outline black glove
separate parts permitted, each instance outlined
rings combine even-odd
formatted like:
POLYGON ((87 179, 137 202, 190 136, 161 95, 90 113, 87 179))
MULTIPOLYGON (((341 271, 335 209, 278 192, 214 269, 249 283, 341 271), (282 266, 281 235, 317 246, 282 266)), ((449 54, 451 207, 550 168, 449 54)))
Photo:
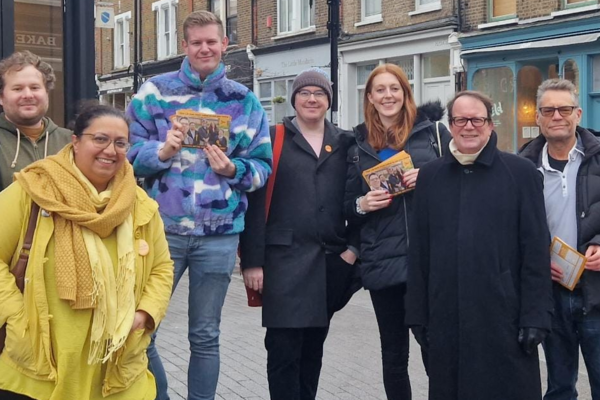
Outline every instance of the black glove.
POLYGON ((547 335, 547 330, 538 328, 525 327, 520 329, 518 335, 518 341, 521 346, 521 348, 527 355, 531 355, 540 343, 544 340, 547 335))
POLYGON ((421 347, 427 349, 429 348, 429 337, 428 330, 426 326, 418 325, 414 325, 416 326, 411 326, 410 328, 415 338, 421 347))

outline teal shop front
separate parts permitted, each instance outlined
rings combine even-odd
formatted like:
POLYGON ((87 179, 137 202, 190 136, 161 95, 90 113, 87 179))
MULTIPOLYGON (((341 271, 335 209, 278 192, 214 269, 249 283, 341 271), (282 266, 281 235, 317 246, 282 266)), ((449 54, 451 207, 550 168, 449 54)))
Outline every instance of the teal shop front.
POLYGON ((493 101, 492 117, 499 137, 498 147, 506 151, 515 152, 524 144, 539 134, 535 119, 537 87, 546 79, 560 77, 571 80, 577 87, 581 109, 583 109, 582 126, 600 130, 600 17, 596 16, 592 18, 583 18, 562 22, 546 22, 542 25, 515 28, 488 34, 480 34, 461 38, 462 51, 461 55, 467 66, 467 89, 481 91, 489 95, 493 101))

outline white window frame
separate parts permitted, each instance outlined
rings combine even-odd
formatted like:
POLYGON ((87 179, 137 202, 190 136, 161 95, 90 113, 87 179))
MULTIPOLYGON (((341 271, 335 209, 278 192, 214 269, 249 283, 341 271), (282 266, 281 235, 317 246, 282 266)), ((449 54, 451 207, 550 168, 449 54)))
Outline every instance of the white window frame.
POLYGON ((122 68, 130 65, 130 36, 129 27, 132 14, 131 11, 129 11, 115 16, 115 27, 113 36, 114 50, 114 55, 113 59, 114 63, 114 68, 122 68), (123 27, 123 42, 118 42, 118 27, 121 23, 123 27), (123 57, 121 60, 121 54, 120 47, 123 47, 123 57))
POLYGON ((382 9, 382 6, 383 0, 361 0, 361 22, 364 23, 370 23, 381 22, 382 20, 382 13, 376 14, 370 16, 366 16, 366 8, 367 2, 378 1, 380 2, 380 9, 382 9))
POLYGON ((177 55, 177 46, 178 42, 177 37, 177 8, 178 0, 162 0, 152 3, 152 11, 156 12, 156 18, 157 24, 156 28, 157 44, 157 59, 164 59, 172 56, 177 55), (169 8, 169 31, 165 30, 166 26, 165 24, 163 10, 169 8), (169 36, 168 42, 169 46, 169 51, 166 50, 167 45, 165 36, 168 32, 169 36))
POLYGON ((408 14, 410 15, 414 15, 416 14, 429 12, 433 11, 437 11, 442 9, 441 2, 441 0, 438 0, 437 2, 429 4, 424 4, 426 5, 421 4, 421 0, 415 0, 415 11, 408 14))
MULTIPOLYGON (((302 5, 304 1, 306 1, 306 4, 310 4, 310 1, 303 0, 277 0, 277 31, 279 36, 315 31, 315 24, 316 14, 314 17, 312 23, 308 27, 302 28, 302 5), (288 2, 292 2, 292 11, 291 26, 289 30, 285 31, 281 31, 281 18, 279 18, 280 14, 281 6, 282 1, 288 2)), ((316 6, 316 1, 318 0, 313 0, 313 10, 316 6)), ((311 15, 311 13, 309 9, 309 19, 311 15)))
MULTIPOLYGON (((227 27, 228 17, 230 16, 229 11, 227 5, 228 0, 219 0, 220 6, 220 12, 217 16, 222 20, 223 31, 230 41, 229 45, 237 45, 239 41, 239 33, 237 40, 234 42, 231 41, 230 32, 228 32, 227 27)), ((208 0, 209 6, 212 6, 213 0, 208 0)), ((235 16, 236 18, 239 17, 239 9, 235 16)))

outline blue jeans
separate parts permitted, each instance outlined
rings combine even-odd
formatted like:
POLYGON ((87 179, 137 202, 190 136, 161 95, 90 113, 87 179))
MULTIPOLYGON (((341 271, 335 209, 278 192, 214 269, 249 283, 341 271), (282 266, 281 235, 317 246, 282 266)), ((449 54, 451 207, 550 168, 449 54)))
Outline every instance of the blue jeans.
MULTIPOLYGON (((189 326, 188 336, 191 352, 188 370, 188 400, 214 400, 220 368, 219 343, 221 312, 235 263, 239 235, 228 235, 201 237, 166 234, 171 257, 174 262, 174 291, 185 270, 189 267, 189 291, 188 308, 189 326)), ((150 371, 154 374, 157 385, 157 400, 168 400, 166 376, 154 342, 155 335, 147 351, 150 371)))
POLYGON ((581 289, 575 289, 572 293, 557 284, 553 284, 554 306, 554 314, 552 324, 552 331, 543 344, 547 362, 548 376, 548 389, 543 400, 577 400, 576 384, 578 376, 579 346, 581 346, 581 350, 587 370, 593 400, 600 400, 600 312, 596 308, 584 316, 583 311, 583 297, 581 289))

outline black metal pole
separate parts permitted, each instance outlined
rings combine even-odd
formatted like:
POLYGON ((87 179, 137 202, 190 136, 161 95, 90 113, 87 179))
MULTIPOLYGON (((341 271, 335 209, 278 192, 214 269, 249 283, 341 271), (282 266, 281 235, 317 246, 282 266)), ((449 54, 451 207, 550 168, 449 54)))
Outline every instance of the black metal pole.
POLYGON ((339 11, 340 5, 340 0, 328 0, 329 12, 329 19, 327 27, 328 27, 330 42, 330 71, 333 89, 333 93, 331 107, 331 120, 334 124, 338 125, 338 94, 339 90, 338 79, 338 40, 340 32, 340 15, 339 11))
POLYGON ((0 0, 0 58, 6 58, 14 52, 14 33, 15 29, 14 22, 15 18, 14 11, 14 0, 0 0))
POLYGON ((87 99, 97 98, 97 89, 95 81, 95 60, 94 43, 95 39, 94 22, 94 3, 90 1, 70 0, 65 0, 63 15, 64 51, 65 115, 66 124, 74 118, 81 101, 87 99))
POLYGON ((141 5, 140 0, 135 0, 135 4, 134 6, 135 10, 134 21, 134 51, 133 74, 133 89, 134 95, 138 91, 140 84, 139 78, 140 72, 141 46, 140 34, 141 30, 141 5))

